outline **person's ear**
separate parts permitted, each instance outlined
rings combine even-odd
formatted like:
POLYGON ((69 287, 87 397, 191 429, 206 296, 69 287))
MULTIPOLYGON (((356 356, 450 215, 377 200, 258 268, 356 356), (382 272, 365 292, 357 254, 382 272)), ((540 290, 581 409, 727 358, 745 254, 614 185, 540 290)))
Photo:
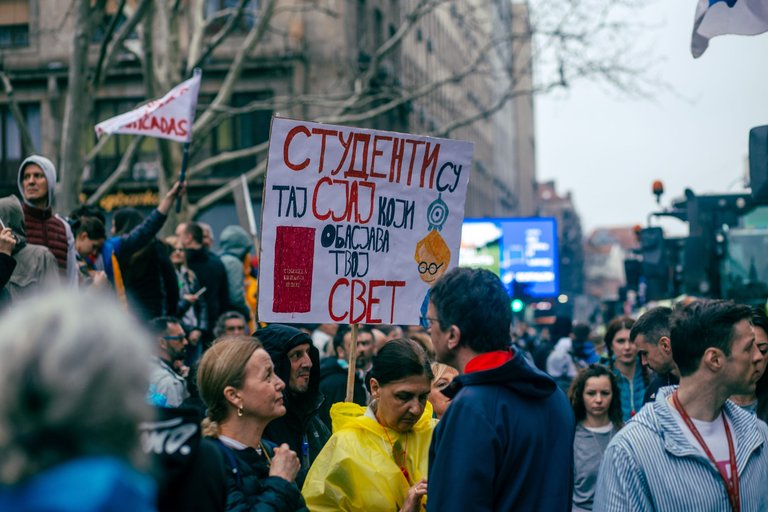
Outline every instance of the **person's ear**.
POLYGON ((671 355, 672 353, 671 345, 671 341, 669 337, 667 336, 662 336, 659 340, 658 345, 663 352, 667 355, 671 355))
POLYGON ((370 387, 371 395, 372 399, 378 400, 380 397, 380 393, 381 387, 377 380, 377 379, 373 378, 373 376, 370 380, 370 387))
POLYGON ((724 352, 718 348, 710 347, 704 353, 701 360, 701 364, 705 364, 711 371, 716 372, 720 370, 723 366, 726 358, 724 352))
POLYGON ((448 330, 447 347, 452 350, 456 349, 459 347, 461 336, 461 332, 459 327, 455 325, 451 325, 448 330))
POLYGON ((238 390, 232 386, 227 386, 224 390, 224 396, 226 400, 230 403, 236 408, 241 407, 242 401, 238 390))

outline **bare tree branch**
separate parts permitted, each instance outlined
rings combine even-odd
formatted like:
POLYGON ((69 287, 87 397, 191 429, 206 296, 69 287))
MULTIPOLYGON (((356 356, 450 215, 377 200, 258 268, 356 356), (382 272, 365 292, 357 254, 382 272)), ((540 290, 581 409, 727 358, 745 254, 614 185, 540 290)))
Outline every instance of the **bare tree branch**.
POLYGON ((109 24, 100 44, 99 50, 99 54, 95 68, 95 72, 92 80, 92 84, 100 84, 101 77, 105 71, 102 67, 105 61, 107 49, 125 7, 127 0, 121 0, 116 11, 109 24))
POLYGON ((35 153, 34 144, 30 133, 22 112, 14 95, 14 90, 9 78, 5 72, 0 71, 0 80, 2 81, 4 91, 8 99, 8 105, 12 115, 15 120, 21 134, 22 152, 26 155, 30 155, 35 153))
MULTIPOLYGON (((107 72, 112 66, 118 52, 122 47, 126 40, 135 29, 144 16, 152 0, 141 0, 139 4, 129 19, 121 26, 114 39, 109 45, 106 51, 104 58, 99 60, 99 64, 96 68, 96 76, 93 82, 95 84, 100 84, 107 72)), ((125 0, 123 0, 119 14, 125 4, 125 0)))
MULTIPOLYGON (((215 190, 197 201, 194 206, 190 204, 189 215, 192 219, 197 213, 214 204, 231 193, 234 189, 238 187, 240 183, 240 176, 233 179, 225 185, 215 190)), ((265 159, 243 175, 249 183, 266 172, 266 166, 267 162, 265 159)))
POLYGON ((268 148, 268 141, 257 145, 242 149, 220 153, 197 164, 188 170, 187 173, 190 178, 200 174, 214 166, 240 159, 257 155, 265 152, 268 148))
POLYGON ((194 68, 189 63, 200 61, 199 57, 202 51, 202 46, 205 34, 205 30, 206 26, 204 14, 205 0, 191 0, 190 12, 191 14, 191 35, 187 59, 186 74, 189 75, 194 68))
MULTIPOLYGON (((236 55, 220 89, 213 101, 212 106, 217 107, 228 103, 231 97, 235 82, 241 74, 246 58, 257 44, 263 37, 269 25, 277 0, 267 0, 260 14, 258 23, 250 30, 242 46, 236 55)), ((208 109, 194 123, 193 130, 194 134, 206 134, 215 122, 216 116, 213 110, 208 109)), ((199 140, 199 135, 194 138, 199 140)))
POLYGON ((122 156, 117 168, 98 188, 87 200, 86 204, 91 205, 96 204, 119 180, 131 167, 134 157, 144 138, 143 136, 134 136, 122 156))
POLYGON ((187 66, 188 74, 193 69, 201 65, 210 55, 233 31, 242 18, 245 5, 249 0, 239 0, 239 3, 235 9, 235 13, 229 16, 224 26, 216 33, 212 39, 206 46, 199 57, 194 61, 189 61, 193 64, 187 66))

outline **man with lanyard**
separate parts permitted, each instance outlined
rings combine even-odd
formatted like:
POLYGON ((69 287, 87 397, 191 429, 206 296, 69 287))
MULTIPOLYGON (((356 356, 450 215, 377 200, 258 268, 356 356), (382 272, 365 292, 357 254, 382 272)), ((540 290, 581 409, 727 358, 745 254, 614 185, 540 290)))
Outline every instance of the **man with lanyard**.
POLYGON ((729 395, 752 393, 760 374, 759 366, 762 356, 756 345, 749 307, 719 300, 699 300, 674 311, 670 319, 672 353, 681 377, 679 386, 660 388, 655 402, 645 407, 615 436, 605 452, 599 475, 594 505, 594 511, 660 510, 753 511, 768 510, 768 426, 728 400, 729 395))

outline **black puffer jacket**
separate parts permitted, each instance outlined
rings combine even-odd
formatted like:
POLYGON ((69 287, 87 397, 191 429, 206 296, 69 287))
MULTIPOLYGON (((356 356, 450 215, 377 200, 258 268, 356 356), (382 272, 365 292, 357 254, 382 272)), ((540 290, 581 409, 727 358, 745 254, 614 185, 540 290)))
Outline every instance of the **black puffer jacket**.
MULTIPOLYGON (((331 406, 336 403, 345 401, 348 370, 340 364, 337 359, 329 357, 323 360, 320 369, 321 375, 320 390, 325 398, 320 410, 320 417, 330 430, 332 427, 330 412, 331 406)), ((367 396, 363 381, 357 373, 353 385, 353 402, 364 407, 367 405, 367 396)))
POLYGON ((291 326, 278 324, 272 324, 257 331, 256 335, 272 358, 276 373, 286 384, 284 395, 287 414, 270 422, 262 436, 277 444, 287 443, 297 454, 302 463, 302 468, 297 478, 297 484, 301 487, 309 467, 330 437, 331 433, 319 416, 319 410, 324 400, 319 390, 320 374, 319 352, 313 344, 309 335, 291 326), (291 364, 287 355, 290 350, 302 344, 308 344, 312 366, 310 370, 309 387, 306 393, 300 394, 291 393, 288 387, 291 370, 291 364))
MULTIPOLYGON (((227 468, 227 501, 226 508, 227 512, 308 512, 300 492, 296 484, 279 477, 269 476, 269 465, 266 457, 259 454, 254 448, 246 448, 242 450, 233 450, 223 445, 220 441, 216 441, 224 457, 227 468)), ((264 442, 264 446, 270 459, 273 455, 272 444, 264 442)))

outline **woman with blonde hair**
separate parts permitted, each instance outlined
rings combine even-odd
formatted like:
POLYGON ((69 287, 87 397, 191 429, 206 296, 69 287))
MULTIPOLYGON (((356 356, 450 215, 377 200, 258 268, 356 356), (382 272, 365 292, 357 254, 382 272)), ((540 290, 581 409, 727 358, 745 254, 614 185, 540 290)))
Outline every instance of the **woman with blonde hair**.
POLYGON ((313 512, 331 511, 412 512, 423 511, 427 485, 428 452, 434 425, 431 407, 427 401, 432 375, 430 363, 423 348, 413 340, 402 338, 387 342, 374 357, 367 384, 373 400, 367 408, 348 402, 337 403, 332 406, 331 413, 334 433, 314 462, 306 478, 302 491, 308 506, 313 512))
POLYGON ((447 388, 456 376, 458 376, 458 370, 448 365, 441 363, 432 363, 432 371, 434 375, 431 386, 431 390, 428 398, 433 408, 435 418, 440 419, 446 410, 452 400, 442 393, 442 390, 447 388))
POLYGON ((201 397, 208 409, 203 425, 205 435, 214 438, 224 457, 225 464, 230 470, 227 475, 227 512, 251 511, 263 507, 272 511, 305 511, 305 505, 295 481, 300 465, 297 455, 285 443, 278 447, 262 439, 262 434, 269 421, 284 415, 286 411, 283 401, 284 382, 275 374, 271 358, 256 338, 242 336, 232 336, 217 340, 202 357, 198 371, 198 385, 201 397))

